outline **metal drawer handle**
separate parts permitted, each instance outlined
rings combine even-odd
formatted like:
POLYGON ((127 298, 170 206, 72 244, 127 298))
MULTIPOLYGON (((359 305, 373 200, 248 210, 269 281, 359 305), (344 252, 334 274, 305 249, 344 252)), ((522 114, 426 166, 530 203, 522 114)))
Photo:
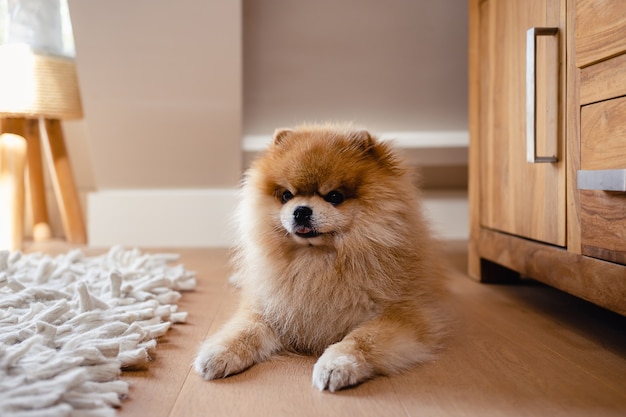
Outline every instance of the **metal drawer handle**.
POLYGON ((579 170, 577 174, 577 189, 586 190, 621 191, 626 193, 626 169, 615 169, 613 170, 579 170))
POLYGON ((536 55, 536 42, 537 36, 553 36, 558 34, 558 28, 533 27, 528 29, 526 39, 527 43, 526 52, 526 131, 527 161, 530 163, 551 163, 559 161, 556 156, 537 156, 536 151, 536 55))

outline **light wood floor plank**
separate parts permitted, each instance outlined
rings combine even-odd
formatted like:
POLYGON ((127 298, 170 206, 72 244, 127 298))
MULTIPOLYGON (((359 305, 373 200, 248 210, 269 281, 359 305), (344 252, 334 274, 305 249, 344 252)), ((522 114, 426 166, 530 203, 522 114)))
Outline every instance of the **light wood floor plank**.
MULTIPOLYGON (((168 416, 189 374, 193 358, 191 354, 207 336, 208 329, 214 321, 224 299, 224 294, 230 290, 226 280, 229 272, 225 266, 227 258, 225 250, 209 250, 189 249, 184 251, 181 261, 188 270, 196 271, 199 284, 195 291, 184 293, 179 305, 179 310, 189 312, 187 323, 173 326, 159 342, 153 354, 153 361, 144 369, 124 372, 123 378, 131 383, 130 400, 125 403, 121 415, 140 416, 168 416)), ((155 252, 177 253, 176 250, 169 249, 155 252)))
MULTIPOLYGON (((236 308, 239 293, 229 285, 226 251, 213 249, 179 249, 167 251, 181 253, 181 263, 198 273, 198 290, 183 295, 179 309, 190 312, 188 324, 174 326, 159 343, 154 353, 154 361, 144 369, 124 373, 121 377, 134 383, 129 398, 118 412, 120 416, 354 416, 551 416, 626 416, 626 318, 607 311, 543 285, 530 283, 519 285, 484 285, 470 280, 464 272, 454 272, 451 282, 452 294, 448 302, 454 318, 455 328, 445 348, 434 363, 426 364, 401 375, 377 378, 352 389, 333 394, 319 392, 311 386, 311 373, 315 358, 294 356, 280 357, 256 366, 241 374, 219 381, 204 382, 190 367, 202 339, 224 323, 236 308)), ((465 246, 451 245, 448 261, 462 271, 466 268, 465 246)))
POLYGON ((499 288, 494 293, 494 302, 499 301, 497 314, 485 314, 484 318, 494 330, 498 330, 511 340, 518 340, 522 345, 541 346, 553 354, 570 363, 573 371, 586 373, 595 378, 608 389, 614 390, 617 395, 626 396, 626 361, 624 361, 626 338, 626 330, 616 334, 616 329, 624 325, 624 318, 548 287, 522 285, 499 288), (518 323, 513 328, 510 323, 518 323))

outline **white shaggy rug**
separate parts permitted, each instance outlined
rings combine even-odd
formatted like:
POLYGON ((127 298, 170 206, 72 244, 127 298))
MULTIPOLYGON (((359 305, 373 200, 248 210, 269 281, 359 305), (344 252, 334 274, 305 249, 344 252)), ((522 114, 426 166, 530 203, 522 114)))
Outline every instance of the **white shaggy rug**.
POLYGON ((176 304, 181 296, 180 292, 195 288, 195 275, 180 265, 169 265, 178 256, 166 254, 152 255, 116 247, 101 256, 87 257, 79 249, 56 257, 39 254, 0 251, 0 416, 112 416, 128 392, 128 383, 119 379, 121 368, 140 365, 149 360, 149 351, 156 346, 156 338, 164 334, 172 324, 186 321, 186 313, 177 311, 176 304))

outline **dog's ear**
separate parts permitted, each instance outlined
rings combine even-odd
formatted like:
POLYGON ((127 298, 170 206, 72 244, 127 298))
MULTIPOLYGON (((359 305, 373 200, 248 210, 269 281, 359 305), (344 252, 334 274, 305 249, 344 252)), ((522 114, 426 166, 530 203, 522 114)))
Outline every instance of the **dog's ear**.
POLYGON ((390 168, 395 168, 398 164, 397 159, 389 144, 377 139, 366 130, 360 130, 352 133, 350 137, 359 150, 369 157, 390 168))
POLYGON ((275 130, 273 137, 273 144, 275 145, 279 144, 288 136, 293 132, 293 130, 288 128, 280 128, 275 130))
POLYGON ((360 130, 351 132, 350 136, 353 146, 365 154, 373 157, 378 160, 379 158, 380 160, 381 152, 384 153, 385 146, 368 132, 367 130, 360 130))
POLYGON ((350 137, 355 143, 359 148, 366 152, 368 152, 376 143, 376 141, 370 134, 367 130, 360 130, 350 133, 350 137))

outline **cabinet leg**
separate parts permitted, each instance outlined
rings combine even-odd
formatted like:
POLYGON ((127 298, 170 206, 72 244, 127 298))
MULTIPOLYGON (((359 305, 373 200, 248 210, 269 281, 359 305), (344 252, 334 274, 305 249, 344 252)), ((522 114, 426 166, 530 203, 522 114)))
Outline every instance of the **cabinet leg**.
POLYGON ((480 281, 484 283, 498 283, 502 284, 519 282, 521 275, 515 271, 483 258, 480 258, 480 281))
POLYGON ((47 150, 46 154, 51 173, 51 177, 55 193, 60 209, 61 217, 67 241, 71 243, 85 244, 87 241, 87 236, 78 194, 65 144, 61 125, 59 120, 53 119, 40 119, 40 128, 47 146, 47 150))
POLYGON ((43 169, 42 156, 40 133, 37 120, 29 119, 25 122, 24 135, 27 141, 28 171, 28 176, 32 211, 33 223, 33 238, 36 242, 48 240, 51 236, 45 193, 45 189, 43 169))

